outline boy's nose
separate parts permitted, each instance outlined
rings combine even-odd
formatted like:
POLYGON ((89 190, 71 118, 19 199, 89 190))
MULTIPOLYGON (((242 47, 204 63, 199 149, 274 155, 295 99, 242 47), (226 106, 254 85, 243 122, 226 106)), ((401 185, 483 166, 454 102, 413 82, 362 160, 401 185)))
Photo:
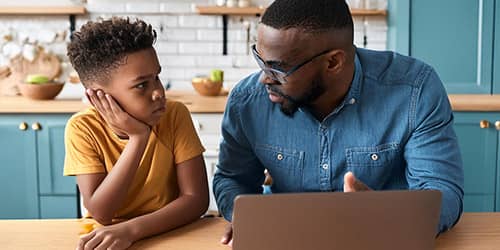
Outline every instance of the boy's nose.
POLYGON ((153 101, 157 101, 163 99, 165 99, 165 94, 163 89, 159 90, 157 90, 153 92, 152 99, 153 101))

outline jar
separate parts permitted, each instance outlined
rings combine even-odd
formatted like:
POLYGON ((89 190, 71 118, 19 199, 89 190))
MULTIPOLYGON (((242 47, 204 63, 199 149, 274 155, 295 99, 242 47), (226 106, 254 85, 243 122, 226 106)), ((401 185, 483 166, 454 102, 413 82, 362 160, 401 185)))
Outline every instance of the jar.
POLYGON ((238 0, 238 7, 242 8, 249 7, 251 3, 250 4, 250 0, 238 0))
POLYGON ((236 0, 227 0, 226 2, 226 6, 229 7, 237 7, 238 3, 238 1, 236 0))

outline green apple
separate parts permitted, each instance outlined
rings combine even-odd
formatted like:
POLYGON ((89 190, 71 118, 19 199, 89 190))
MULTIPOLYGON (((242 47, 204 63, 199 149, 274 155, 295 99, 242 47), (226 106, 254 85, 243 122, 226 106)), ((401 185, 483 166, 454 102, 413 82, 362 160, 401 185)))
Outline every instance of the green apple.
POLYGON ((224 73, 223 71, 218 69, 214 69, 213 71, 212 69, 210 76, 210 80, 214 82, 222 82, 223 80, 223 73, 224 73))
POLYGON ((25 80, 27 83, 36 84, 41 84, 46 83, 50 81, 50 78, 44 75, 40 74, 28 74, 25 80))

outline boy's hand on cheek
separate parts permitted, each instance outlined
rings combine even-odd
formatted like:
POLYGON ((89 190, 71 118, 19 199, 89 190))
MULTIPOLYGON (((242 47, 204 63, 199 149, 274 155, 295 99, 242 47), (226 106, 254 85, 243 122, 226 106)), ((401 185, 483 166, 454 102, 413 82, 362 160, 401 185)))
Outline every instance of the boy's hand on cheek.
POLYGON ((103 117, 105 120, 115 132, 121 135, 126 135, 130 137, 136 135, 148 135, 150 131, 150 126, 136 119, 122 109, 114 99, 111 95, 105 93, 101 90, 95 90, 87 89, 86 92, 87 96, 92 104, 103 117))

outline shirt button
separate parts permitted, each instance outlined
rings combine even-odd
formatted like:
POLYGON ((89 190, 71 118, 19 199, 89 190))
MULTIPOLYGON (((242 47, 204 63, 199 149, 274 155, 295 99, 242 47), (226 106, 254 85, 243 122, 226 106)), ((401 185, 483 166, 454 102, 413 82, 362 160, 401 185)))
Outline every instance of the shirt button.
POLYGON ((329 165, 325 163, 325 164, 322 165, 322 168, 325 170, 327 170, 329 166, 329 165))
POLYGON ((351 98, 349 101, 349 104, 355 104, 356 103, 356 99, 355 98, 351 98))
POLYGON ((284 159, 282 158, 284 158, 282 154, 278 154, 277 157, 277 159, 280 161, 284 159))
POLYGON ((373 161, 377 161, 379 157, 377 154, 373 154, 372 153, 371 158, 373 161))

